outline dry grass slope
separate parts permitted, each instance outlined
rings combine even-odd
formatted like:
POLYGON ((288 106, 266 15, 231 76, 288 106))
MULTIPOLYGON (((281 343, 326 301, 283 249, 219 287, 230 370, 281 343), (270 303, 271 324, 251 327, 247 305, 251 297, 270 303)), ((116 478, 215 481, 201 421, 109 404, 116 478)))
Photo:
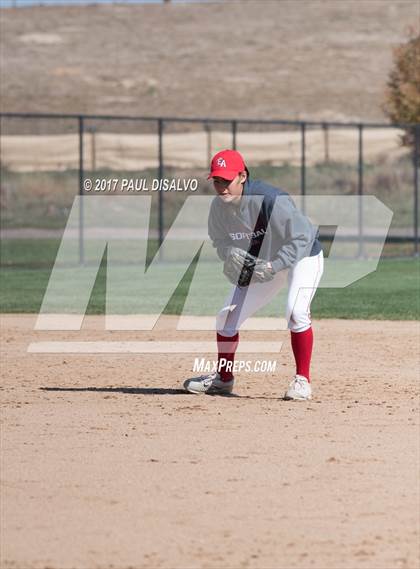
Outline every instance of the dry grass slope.
POLYGON ((41 111, 124 114, 269 118, 273 117, 378 120, 385 120, 380 107, 387 76, 392 62, 392 48, 405 39, 408 26, 418 21, 419 9, 416 0, 371 0, 339 2, 335 0, 278 1, 235 1, 198 5, 160 5, 64 7, 43 7, 1 11, 2 35, 1 97, 3 111, 41 111))

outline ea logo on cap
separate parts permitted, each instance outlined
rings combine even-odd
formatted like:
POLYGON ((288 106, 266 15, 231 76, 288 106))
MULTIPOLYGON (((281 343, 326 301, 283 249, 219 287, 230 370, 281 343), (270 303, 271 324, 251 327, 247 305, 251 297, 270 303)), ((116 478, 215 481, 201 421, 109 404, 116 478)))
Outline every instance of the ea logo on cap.
POLYGON ((217 160, 217 164, 218 166, 226 168, 226 161, 222 158, 218 158, 217 160))

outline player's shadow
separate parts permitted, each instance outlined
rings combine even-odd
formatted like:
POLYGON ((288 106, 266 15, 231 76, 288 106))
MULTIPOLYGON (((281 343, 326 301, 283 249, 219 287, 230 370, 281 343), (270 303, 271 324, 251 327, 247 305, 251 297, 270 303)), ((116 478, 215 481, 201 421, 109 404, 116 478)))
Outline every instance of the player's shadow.
MULTIPOLYGON (((183 389, 165 388, 120 387, 96 387, 90 386, 88 387, 40 387, 39 390, 50 392, 84 392, 115 393, 139 395, 174 395, 195 396, 192 394, 187 392, 183 389)), ((208 394, 206 396, 241 399, 282 399, 277 397, 239 395, 232 393, 227 393, 225 394, 208 394)))
POLYGON ((40 387, 40 390, 52 392, 92 392, 115 393, 142 395, 187 395, 184 389, 163 388, 119 387, 91 387, 40 387))

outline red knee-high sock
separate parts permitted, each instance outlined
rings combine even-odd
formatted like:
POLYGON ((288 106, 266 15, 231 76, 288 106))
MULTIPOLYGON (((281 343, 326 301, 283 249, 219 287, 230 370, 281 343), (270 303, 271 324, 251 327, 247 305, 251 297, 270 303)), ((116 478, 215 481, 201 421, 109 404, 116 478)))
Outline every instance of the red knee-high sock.
POLYGON ((233 366, 235 354, 239 341, 239 333, 237 333, 231 337, 227 337, 217 333, 218 357, 218 368, 222 381, 230 381, 233 377, 233 366), (224 362, 221 362, 222 358, 224 362))
POLYGON ((291 332, 291 343, 296 365, 296 374, 301 375, 307 378, 310 383, 310 367, 313 343, 313 332, 311 327, 303 332, 295 333, 297 332, 291 332))

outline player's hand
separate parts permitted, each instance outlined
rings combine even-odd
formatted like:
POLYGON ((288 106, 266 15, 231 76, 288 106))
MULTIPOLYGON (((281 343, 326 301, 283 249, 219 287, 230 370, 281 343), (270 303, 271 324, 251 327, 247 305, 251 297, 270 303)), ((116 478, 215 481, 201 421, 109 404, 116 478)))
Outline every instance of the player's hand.
POLYGON ((271 281, 274 277, 275 272, 272 267, 271 262, 267 261, 257 258, 254 269, 254 280, 258 282, 264 282, 271 281))

